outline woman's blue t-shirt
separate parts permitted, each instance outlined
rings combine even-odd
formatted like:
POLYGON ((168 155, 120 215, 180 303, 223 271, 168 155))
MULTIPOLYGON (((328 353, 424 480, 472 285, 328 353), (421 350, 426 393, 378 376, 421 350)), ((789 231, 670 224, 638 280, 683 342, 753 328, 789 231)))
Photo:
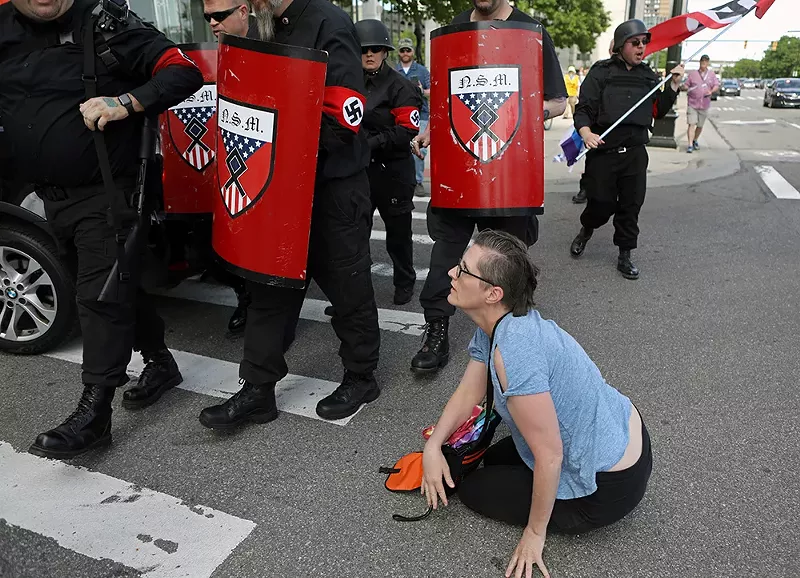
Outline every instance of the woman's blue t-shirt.
MULTIPOLYGON (((543 319, 535 309, 525 316, 515 317, 508 315, 500 322, 495 334, 495 348, 500 350, 507 376, 508 390, 503 392, 498 380, 492 355, 491 369, 495 393, 495 409, 510 429, 519 454, 530 468, 534 467, 533 453, 513 421, 507 407, 507 397, 550 392, 559 423, 563 449, 563 459, 557 499, 573 499, 590 495, 597 490, 595 474, 612 468, 622 457, 629 442, 629 422, 632 405, 628 398, 606 383, 597 367, 579 344, 553 321, 543 319)), ((469 351, 472 358, 483 363, 487 363, 490 338, 479 328, 470 342, 469 351)))

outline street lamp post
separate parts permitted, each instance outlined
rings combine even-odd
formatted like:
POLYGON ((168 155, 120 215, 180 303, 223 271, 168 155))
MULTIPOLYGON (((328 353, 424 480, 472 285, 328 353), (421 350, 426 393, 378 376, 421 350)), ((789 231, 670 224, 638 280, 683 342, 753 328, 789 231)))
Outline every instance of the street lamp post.
MULTIPOLYGON (((655 121, 653 134, 650 142, 650 146, 669 148, 677 148, 678 144, 675 138, 675 123, 678 116, 674 106, 664 118, 655 121)), ((681 58, 682 46, 679 44, 668 48, 666 68, 667 73, 681 62, 681 58)), ((686 5, 688 0, 673 0, 672 8, 672 17, 678 17, 686 11, 686 5)))

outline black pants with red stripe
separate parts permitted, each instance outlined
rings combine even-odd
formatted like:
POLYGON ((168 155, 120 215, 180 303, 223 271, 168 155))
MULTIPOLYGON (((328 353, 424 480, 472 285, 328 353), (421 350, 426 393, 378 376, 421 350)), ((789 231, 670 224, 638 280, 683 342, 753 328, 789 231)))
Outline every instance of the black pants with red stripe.
MULTIPOLYGON (((370 238, 371 205, 368 180, 364 170, 350 177, 318 181, 313 205, 308 264, 308 280, 314 279, 337 311, 330 321, 340 341, 339 354, 346 370, 361 374, 373 373, 378 363, 380 335, 371 275, 370 238)), ((293 337, 306 291, 248 282, 247 287, 252 296, 245 332, 244 357, 240 367, 240 377, 254 384, 260 385, 279 381, 289 372, 284 353, 293 337)))

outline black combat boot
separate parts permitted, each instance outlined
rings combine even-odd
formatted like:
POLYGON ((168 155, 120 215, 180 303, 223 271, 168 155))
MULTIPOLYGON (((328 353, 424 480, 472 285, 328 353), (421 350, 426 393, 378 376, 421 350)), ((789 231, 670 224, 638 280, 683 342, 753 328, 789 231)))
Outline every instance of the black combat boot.
POLYGON ((146 364, 140 376, 136 385, 125 391, 123 395, 122 406, 126 409, 132 410, 145 408, 155 403, 167 391, 182 383, 183 379, 176 362, 167 348, 154 352, 142 352, 142 356, 146 364))
POLYGON ((233 335, 238 335, 243 333, 246 326, 248 307, 252 299, 247 291, 237 292, 238 304, 229 321, 228 328, 229 333, 233 335))
POLYGON ((70 459, 90 450, 111 444, 111 421, 112 409, 111 405, 116 389, 112 387, 104 387, 93 385, 85 385, 82 396, 75 411, 60 426, 39 435, 28 451, 34 455, 55 459, 70 459))
POLYGON ((396 305, 403 305, 409 303, 412 299, 414 292, 414 286, 412 285, 407 287, 395 287, 393 302, 396 305))
POLYGON ((372 402, 380 396, 380 390, 372 373, 366 374, 360 374, 346 370, 341 385, 331 394, 323 399, 317 404, 316 413, 324 419, 331 420, 341 419, 351 416, 359 409, 362 404, 372 402))
POLYGON ((206 408, 201 411, 199 418, 200 423, 207 428, 224 430, 233 429, 248 421, 261 424, 275 420, 279 416, 275 398, 275 383, 269 383, 262 385, 255 385, 245 380, 240 379, 241 389, 224 403, 206 408))
POLYGON ((419 373, 435 372, 444 367, 449 362, 449 341, 448 337, 449 317, 440 317, 429 321, 427 325, 423 346, 414 357, 411 362, 411 367, 412 371, 419 373))
POLYGON ((587 194, 585 189, 581 187, 579 191, 576 195, 572 197, 572 202, 576 204, 583 204, 587 202, 587 194))
POLYGON ((627 279, 636 280, 639 278, 639 270, 631 261, 630 250, 620 250, 617 266, 618 271, 627 279))
POLYGON ((570 248, 570 252, 573 257, 580 257, 583 253, 587 243, 593 233, 593 229, 589 229, 585 227, 582 227, 579 233, 573 241, 570 248))

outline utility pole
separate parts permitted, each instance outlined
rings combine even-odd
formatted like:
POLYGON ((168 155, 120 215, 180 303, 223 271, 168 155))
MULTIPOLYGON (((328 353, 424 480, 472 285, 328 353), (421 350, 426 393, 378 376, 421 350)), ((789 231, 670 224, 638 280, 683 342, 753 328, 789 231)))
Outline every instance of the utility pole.
MULTIPOLYGON (((672 110, 663 118, 655 121, 653 135, 650 142, 650 146, 669 148, 677 148, 678 144, 675 138, 675 123, 678 116, 674 106, 672 110)), ((669 48, 667 52, 667 57, 666 70, 667 74, 676 66, 681 63, 681 58, 682 46, 679 44, 669 48)), ((672 0, 672 18, 677 17, 686 12, 686 5, 689 0, 672 0)))

